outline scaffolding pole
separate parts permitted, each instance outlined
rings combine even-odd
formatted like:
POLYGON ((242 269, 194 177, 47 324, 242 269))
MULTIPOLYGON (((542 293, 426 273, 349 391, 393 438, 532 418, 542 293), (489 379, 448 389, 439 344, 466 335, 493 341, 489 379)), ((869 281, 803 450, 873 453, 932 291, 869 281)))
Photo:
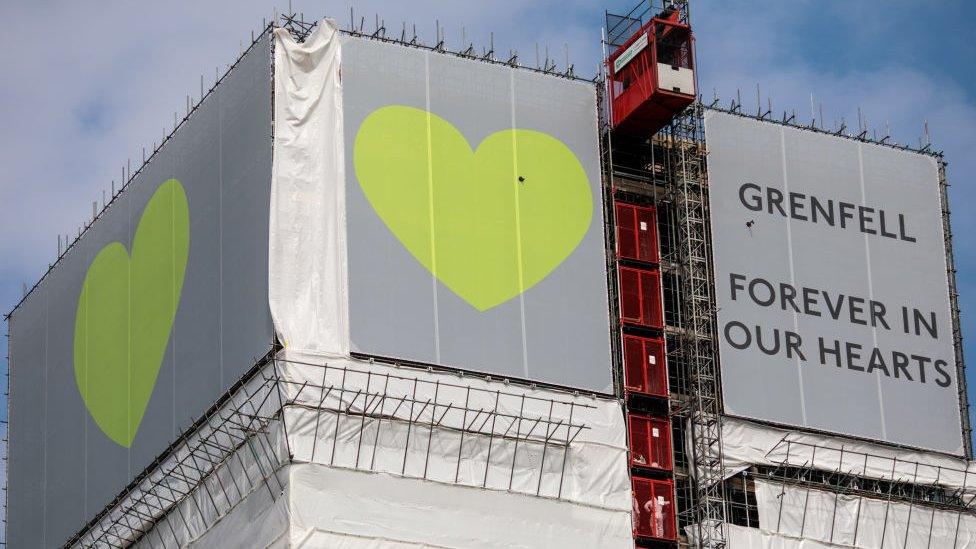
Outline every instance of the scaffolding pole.
POLYGON ((956 277, 956 271, 954 258, 948 196, 948 181, 946 173, 947 162, 940 155, 937 159, 944 242, 946 258, 947 276, 951 310, 951 321, 957 377, 957 387, 961 412, 960 415, 965 454, 968 459, 973 460, 972 431, 969 412, 969 405, 963 348, 963 339, 960 320, 959 298, 956 277))
POLYGON ((915 533, 927 537, 927 547, 933 547, 933 541, 941 546, 947 542, 946 532, 936 532, 934 526, 936 513, 945 513, 943 519, 954 519, 954 530, 949 533, 954 540, 952 546, 956 548, 960 533, 968 531, 962 527, 964 518, 970 523, 976 512, 976 491, 971 486, 969 470, 951 468, 848 448, 829 446, 795 440, 785 437, 765 455, 775 465, 753 467, 750 476, 778 487, 775 503, 766 500, 765 505, 772 505, 776 518, 773 523, 759 525, 767 532, 833 543, 848 543, 860 547, 859 540, 868 534, 884 540, 904 529, 904 537, 897 540, 903 548, 909 546, 909 525, 915 515, 921 514, 923 522, 915 526, 915 533), (885 507, 880 531, 869 532, 862 530, 862 508, 869 504, 885 507), (789 490, 802 495, 804 502, 799 512, 795 509, 785 511, 792 518, 793 526, 784 525, 784 510, 789 490), (812 518, 809 502, 812 495, 830 503, 829 512, 823 513, 823 506, 815 506, 819 518, 812 518), (838 515, 850 517, 853 507, 854 531, 846 531, 838 521, 838 515), (824 514, 831 515, 825 534, 816 521, 825 519, 824 514), (893 505, 906 513, 903 521, 892 516, 893 505), (848 509, 842 513, 838 508, 842 504, 848 509), (799 531, 794 525, 799 518, 799 531))
POLYGON ((674 118, 670 127, 667 151, 670 168, 669 189, 674 198, 678 261, 682 296, 681 303, 684 332, 677 338, 686 366, 690 393, 685 411, 690 422, 692 473, 695 477, 693 500, 687 511, 697 529, 696 538, 700 548, 725 548, 726 507, 723 482, 725 475, 721 449, 721 411, 718 364, 715 347, 715 315, 708 206, 708 188, 705 170, 705 150, 702 104, 696 103, 674 118))

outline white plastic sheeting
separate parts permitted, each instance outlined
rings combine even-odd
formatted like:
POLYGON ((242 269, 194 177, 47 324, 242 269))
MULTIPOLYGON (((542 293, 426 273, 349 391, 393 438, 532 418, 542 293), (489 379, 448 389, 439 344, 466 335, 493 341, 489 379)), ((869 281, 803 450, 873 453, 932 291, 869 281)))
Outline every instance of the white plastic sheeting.
POLYGON ((760 529, 766 536, 762 537, 760 546, 753 541, 744 547, 816 547, 820 545, 803 545, 800 540, 813 540, 831 547, 886 548, 976 548, 976 518, 972 515, 902 502, 840 494, 757 479, 755 483, 760 529))
POLYGON ((798 539, 776 534, 770 534, 759 529, 736 525, 728 525, 726 538, 728 548, 733 549, 832 549, 844 546, 807 539, 798 539))
POLYGON ((842 472, 877 479, 885 479, 922 484, 935 484, 954 489, 965 487, 967 491, 976 491, 976 464, 942 454, 880 445, 839 437, 777 428, 727 416, 722 418, 722 441, 724 465, 727 476, 732 476, 752 465, 788 465, 842 472))
MULTIPOLYGON (((286 494, 278 494, 274 500, 267 490, 261 489, 251 493, 225 517, 213 527, 185 546, 197 549, 216 549, 254 547, 283 548, 287 547, 287 535, 289 531, 289 500, 286 494)), ((157 548, 152 537, 146 537, 147 543, 138 546, 157 548)), ((285 478, 286 469, 280 475, 285 478)), ((158 547, 175 547, 168 545, 163 545, 158 547)), ((163 528, 156 527, 162 533, 163 528)))
MULTIPOLYGON (((156 549, 182 547, 206 548, 247 547, 284 547, 289 526, 287 467, 277 469, 277 464, 287 459, 287 445, 281 423, 274 422, 266 428, 267 436, 260 435, 226 458, 207 479, 174 505, 167 514, 142 536, 135 546, 141 549, 156 549)), ((162 463, 161 468, 181 458, 187 468, 201 464, 203 457, 186 458, 185 454, 178 452, 162 463)), ((161 488, 156 489, 167 498, 178 497, 183 491, 181 487, 174 486, 178 491, 170 492, 161 488)), ((159 510, 154 507, 144 507, 141 511, 151 517, 159 510)), ((180 483, 175 476, 168 484, 180 483)))
MULTIPOLYGON (((506 549, 511 548, 631 548, 630 513, 595 508, 558 500, 477 488, 458 488, 435 482, 337 468, 316 464, 294 464, 283 467, 277 475, 285 488, 272 499, 265 487, 252 492, 209 530, 194 533, 176 516, 150 530, 136 546, 141 549, 156 549, 165 547, 224 548, 228 547, 361 549, 412 548, 506 549), (179 544, 175 543, 170 524, 174 528, 179 544)), ((191 525, 205 510, 187 499, 179 511, 191 525)))
POLYGON ((289 459, 288 444, 282 422, 275 417, 281 406, 276 389, 273 364, 266 364, 263 370, 252 376, 222 398, 220 408, 210 412, 149 470, 74 543, 72 547, 103 547, 124 545, 136 539, 142 547, 167 548, 197 545, 218 547, 227 535, 218 533, 227 515, 244 513, 250 517, 248 539, 260 539, 282 533, 287 523, 280 511, 285 509, 278 504, 277 511, 270 510, 284 488, 283 480, 276 474, 289 459), (209 546, 203 540, 218 540, 209 546), (251 497, 261 491, 266 495, 251 497))
POLYGON ((262 400, 257 415, 273 417, 276 406, 286 403, 282 415, 222 464, 216 472, 142 538, 139 547, 327 547, 331 548, 426 547, 488 548, 517 547, 632 548, 631 492, 629 480, 624 416, 619 401, 515 385, 451 373, 402 368, 349 358, 339 358, 285 349, 254 380, 276 380, 280 389, 262 400), (265 481, 271 465, 289 460, 293 459, 265 481), (566 424, 584 427, 566 431, 566 424), (484 409, 477 417, 470 411, 484 409))
POLYGON ((294 547, 348 548, 409 547, 450 547, 480 549, 632 547, 629 512, 594 508, 561 501, 477 488, 459 488, 422 480, 344 470, 313 464, 301 464, 290 467, 291 541, 294 547))
POLYGON ((324 19, 303 43, 297 43, 286 29, 276 29, 274 33, 274 134, 270 216, 269 299, 272 316, 279 339, 290 348, 341 354, 348 353, 348 305, 346 263, 345 192, 342 97, 340 77, 341 43, 335 22, 324 19))
MULTIPOLYGON (((831 549, 840 548, 845 546, 821 542, 816 540, 792 538, 784 535, 768 533, 758 528, 724 523, 723 528, 726 544, 729 549, 831 549)), ((685 528, 690 543, 693 547, 697 538, 697 527, 693 525, 685 528)))
POLYGON ((283 381, 284 398, 308 405, 289 407, 284 417, 294 460, 425 479, 433 481, 561 499, 628 514, 632 505, 627 460, 626 427, 619 401, 541 389, 535 389, 447 373, 401 368, 354 359, 334 359, 287 349, 280 354, 279 371, 283 381), (369 410, 367 417, 318 410, 348 409, 354 414, 369 410), (469 432, 478 425, 483 435, 469 432))

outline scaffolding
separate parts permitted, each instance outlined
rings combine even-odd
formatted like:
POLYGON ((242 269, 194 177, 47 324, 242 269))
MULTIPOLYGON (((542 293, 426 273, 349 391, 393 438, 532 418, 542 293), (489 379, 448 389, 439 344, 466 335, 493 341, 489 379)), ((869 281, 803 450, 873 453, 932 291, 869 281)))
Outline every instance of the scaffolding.
POLYGON ((758 496, 753 485, 753 501, 746 501, 748 523, 742 525, 761 528, 767 532, 861 547, 884 546, 888 538, 902 547, 917 546, 923 537, 926 547, 947 546, 946 533, 951 535, 953 547, 973 533, 976 522, 976 493, 969 471, 844 448, 797 441, 785 437, 766 454, 772 465, 751 468, 738 477, 743 484, 750 478, 753 484, 758 480, 777 488, 771 498, 758 496), (882 523, 870 529, 864 528, 873 507, 874 511, 870 518, 882 523), (764 517, 769 524, 761 524, 750 517, 764 517))
MULTIPOLYGON (((661 265, 665 321, 664 331, 671 394, 669 410, 672 417, 679 530, 694 539, 697 546, 707 548, 725 548, 724 525, 726 521, 725 473, 721 456, 721 412, 718 365, 715 344, 715 313, 703 123, 703 105, 696 103, 673 118, 671 123, 652 137, 645 139, 614 135, 606 124, 608 175, 616 197, 634 196, 657 207, 661 247, 661 265)), ((678 10, 680 22, 688 24, 688 1, 641 2, 625 15, 607 14, 606 46, 617 49, 651 18, 671 10, 678 10)))
POLYGON ((287 464, 310 463, 500 490, 563 500, 568 456, 573 443, 589 426, 575 418, 596 407, 568 399, 547 398, 514 391, 491 390, 465 383, 423 379, 414 375, 375 371, 367 367, 350 367, 347 363, 317 364, 284 359, 276 350, 265 357, 88 524, 63 546, 74 548, 126 547, 145 539, 155 547, 181 547, 190 542, 189 533, 203 534, 256 490, 266 490, 272 502, 281 496, 287 483, 279 474, 287 464), (300 446, 290 429, 300 424, 299 415, 315 428, 300 446), (459 451, 449 456, 441 455, 437 437, 456 437, 459 451), (390 446, 380 464, 378 447, 392 440, 397 444, 396 467, 390 468, 390 446), (474 459, 463 450, 472 446, 488 447, 483 460, 474 459), (542 456, 530 470, 524 465, 528 452, 542 456), (499 465, 497 456, 504 446, 511 459, 499 465), (383 433, 407 434, 385 438, 383 433), (469 470, 484 471, 474 476, 469 470))
POLYGON ((675 118, 672 124, 650 139, 642 140, 614 137, 606 132, 608 169, 613 194, 619 198, 652 203, 657 208, 661 238, 661 263, 665 324, 664 333, 671 395, 669 409, 673 421, 676 474, 678 478, 679 525, 702 530, 695 537, 703 541, 702 547, 724 547, 724 536, 722 526, 725 521, 724 469, 721 457, 721 426, 718 367, 714 340, 714 307, 704 139, 702 128, 703 106, 697 103, 675 118), (688 441, 689 456, 682 441, 688 441), (682 483, 691 488, 682 493, 682 483))
MULTIPOLYGON (((598 81, 599 75, 589 78, 578 75, 573 64, 569 60, 567 51, 565 62, 561 71, 556 60, 550 56, 548 46, 542 58, 537 47, 534 65, 523 64, 517 51, 509 50, 507 57, 496 53, 493 36, 487 47, 482 47, 479 54, 473 43, 468 41, 462 27, 462 41, 459 49, 453 50, 448 46, 445 28, 436 20, 436 41, 432 44, 425 43, 418 35, 416 24, 409 26, 403 21, 400 34, 396 34, 394 29, 388 29, 384 20, 375 15, 371 31, 368 27, 364 16, 356 14, 354 9, 350 7, 348 25, 344 27, 337 21, 339 32, 351 36, 364 38, 416 48, 497 65, 503 65, 533 72, 575 80, 594 82, 598 81)), ((299 42, 303 42, 316 28, 319 22, 304 20, 304 14, 281 14, 281 28, 287 29, 299 42)))
POLYGON ((958 395, 961 412, 961 420, 966 453, 966 457, 970 460, 974 459, 972 443, 972 428, 970 418, 970 410, 965 370, 965 362, 963 348, 963 339, 960 318, 959 296, 957 284, 948 198, 948 189, 949 185, 946 172, 947 164, 940 152, 937 156, 940 200, 941 205, 944 245, 946 255, 947 275, 947 281, 949 290, 951 321, 956 366, 958 395))
POLYGON ((497 451, 500 443, 511 444, 514 449, 512 461, 504 466, 507 478, 500 481, 509 490, 515 490, 515 471, 523 472, 521 464, 516 464, 519 446, 529 445, 541 449, 537 482, 530 495, 561 498, 569 448, 588 425, 572 418, 595 406, 575 402, 483 388, 461 382, 451 383, 438 379, 434 381, 359 368, 279 359, 275 361, 276 369, 295 366, 311 369, 302 377, 321 378, 321 382, 298 381, 292 376, 275 376, 274 380, 285 394, 294 394, 286 398, 284 406, 312 413, 315 423, 312 448, 304 453, 291 449, 292 462, 319 463, 373 472, 388 471, 377 464, 378 447, 383 429, 407 429, 397 473, 402 476, 487 488, 494 487, 489 480, 493 450, 497 451), (449 433, 458 437, 458 453, 449 457, 453 478, 435 477, 432 468, 431 440, 435 432, 449 433), (476 439, 487 444, 484 462, 476 465, 485 472, 478 479, 462 477, 460 470, 463 462, 468 468, 477 464, 464 453, 466 440, 470 445, 476 439), (427 436, 422 463, 409 463, 411 436, 427 436), (355 453, 342 460, 337 454, 338 446, 355 441, 355 453), (545 465, 547 457, 559 463, 558 476, 546 478, 545 465), (335 430, 331 436, 320 436, 325 423, 335 430), (331 439, 331 447, 321 448, 318 443, 323 439, 331 439))
POLYGON ((657 205, 661 230, 661 264, 665 310, 665 330, 671 399, 670 409, 674 423, 677 472, 694 485, 693 493, 679 496, 679 523, 685 526, 700 525, 703 547, 723 547, 724 500, 722 480, 725 476, 721 456, 721 427, 718 368, 714 339, 714 307, 708 212, 707 182, 704 166, 704 144, 702 128, 702 105, 696 104, 675 118, 671 125, 648 141, 606 137, 610 144, 608 175, 617 198, 634 196, 657 205), (685 455, 682 440, 690 441, 691 455, 685 455))
POLYGON ((654 17, 673 11, 679 11, 678 21, 685 25, 689 23, 688 0, 640 0, 627 14, 618 14, 606 13, 606 41, 608 46, 615 49, 620 47, 644 25, 654 17))
POLYGON ((722 481, 725 477, 721 454, 721 426, 718 367, 714 338, 714 307, 708 212, 707 180, 704 167, 703 108, 698 103, 675 118, 671 125, 648 141, 614 139, 610 172, 617 196, 636 195, 656 205, 661 229, 661 262, 665 316, 665 336, 671 398, 670 409, 674 427, 676 474, 691 486, 689 493, 679 493, 679 524, 701 529, 696 538, 703 541, 702 547, 723 547, 724 497, 722 481), (679 441, 687 441, 690 455, 685 453, 686 447, 679 441))
POLYGON ((274 361, 269 353, 248 374, 213 404, 209 410, 158 457, 124 490, 93 519, 65 543, 64 547, 90 548, 127 547, 152 532, 166 548, 166 534, 177 540, 178 533, 172 522, 178 521, 189 530, 190 524, 181 504, 187 502, 192 506, 206 529, 211 525, 207 517, 217 520, 256 489, 265 487, 274 500, 284 488, 276 473, 285 461, 273 434, 273 423, 282 404, 276 384, 260 380, 262 372, 274 361), (268 406, 277 399, 277 406, 268 406))
POLYGON ((690 510, 698 530, 697 537, 702 548, 720 548, 725 546, 724 524, 725 520, 724 469, 721 450, 721 410, 718 359, 715 344, 715 313, 708 204, 708 186, 704 168, 705 150, 703 123, 703 107, 698 102, 674 119, 670 128, 670 154, 672 167, 671 190, 675 199, 677 241, 681 276, 683 326, 685 330, 680 342, 687 370, 690 393, 687 406, 678 408, 682 418, 690 419, 691 463, 695 489, 694 505, 690 510))

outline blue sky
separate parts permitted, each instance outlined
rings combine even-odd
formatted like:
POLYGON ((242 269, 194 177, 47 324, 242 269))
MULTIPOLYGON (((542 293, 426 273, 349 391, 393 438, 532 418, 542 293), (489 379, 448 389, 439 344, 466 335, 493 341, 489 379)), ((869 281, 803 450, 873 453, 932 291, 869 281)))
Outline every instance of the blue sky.
MULTIPOLYGON (((7 312, 20 297, 22 284, 32 285, 56 256, 57 234, 75 234, 127 158, 137 158, 172 125, 173 111, 183 111, 186 93, 198 98, 201 73, 209 86, 217 66, 222 72, 276 6, 283 12, 288 4, 259 1, 126 3, 115 0, 100 3, 97 10, 78 2, 27 2, 4 2, 0 12, 8 23, 0 37, 4 82, 0 94, 0 234, 0 309, 7 312)), ((808 120, 811 92, 829 124, 844 117, 854 127, 859 106, 872 127, 883 133, 886 123, 895 141, 916 143, 927 120, 935 147, 947 152, 959 282, 968 362, 976 364, 976 238, 976 219, 965 210, 976 201, 972 180, 976 165, 976 43, 971 40, 976 4, 957 0, 924 5, 904 0, 864 2, 700 0, 692 3, 701 91, 709 99, 714 89, 726 105, 739 88, 748 108, 759 83, 764 99, 771 96, 774 112, 796 108, 801 121, 808 120)), ((518 49, 524 64, 534 64, 537 43, 562 65, 567 50, 579 74, 594 75, 601 54, 599 42, 604 10, 628 12, 632 1, 563 0, 470 2, 423 0, 407 3, 371 0, 357 3, 357 19, 363 14, 371 26, 375 12, 398 34, 401 21, 416 23, 421 38, 433 42, 435 19, 441 22, 450 48, 459 49, 462 34, 476 45, 488 45, 491 32, 499 56, 518 49)), ((294 9, 312 18, 329 13, 345 26, 349 19, 348 3, 293 0, 294 9)), ((0 348, 6 356, 6 338, 0 348)))

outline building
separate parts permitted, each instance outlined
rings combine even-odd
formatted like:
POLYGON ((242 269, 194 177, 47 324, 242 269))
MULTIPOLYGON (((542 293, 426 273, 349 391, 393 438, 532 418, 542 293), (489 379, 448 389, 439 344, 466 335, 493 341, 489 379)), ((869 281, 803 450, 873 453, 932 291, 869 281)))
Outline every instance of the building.
POLYGON ((267 27, 117 193, 9 316, 11 373, 9 547, 969 547, 973 542, 971 448, 942 157, 846 134, 697 102, 693 39, 686 1, 607 16, 607 76, 596 83, 547 66, 537 68, 413 39, 287 17, 267 27))

